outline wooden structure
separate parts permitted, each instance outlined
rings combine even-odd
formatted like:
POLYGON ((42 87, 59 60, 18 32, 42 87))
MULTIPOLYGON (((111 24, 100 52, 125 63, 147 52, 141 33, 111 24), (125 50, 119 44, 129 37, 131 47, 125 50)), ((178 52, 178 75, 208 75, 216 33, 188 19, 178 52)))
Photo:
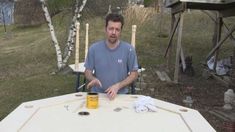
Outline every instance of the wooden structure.
MULTIPOLYGON (((183 25, 183 19, 184 11, 188 9, 193 9, 206 10, 215 11, 217 15, 216 16, 215 23, 216 23, 215 27, 213 47, 209 53, 207 57, 206 61, 210 59, 210 57, 215 56, 215 58, 214 71, 215 71, 217 59, 218 57, 218 53, 221 46, 228 37, 232 38, 234 42, 235 41, 234 36, 233 38, 232 34, 235 30, 235 25, 230 29, 228 29, 228 31, 224 38, 221 38, 221 30, 224 23, 223 22, 223 18, 234 16, 235 16, 235 0, 166 0, 164 4, 167 8, 171 8, 171 17, 172 15, 171 24, 171 29, 170 36, 168 44, 168 46, 165 53, 165 57, 167 56, 168 58, 168 63, 169 61, 169 57, 171 56, 169 51, 171 51, 172 40, 177 28, 178 28, 178 39, 177 43, 176 60, 175 64, 174 81, 176 83, 178 83, 179 63, 180 58, 181 56, 182 63, 185 64, 183 61, 184 61, 184 56, 181 44, 182 31, 183 25)), ((227 27, 226 24, 225 27, 227 27)), ((168 65, 169 68, 169 62, 168 65)), ((233 65, 234 67, 234 62, 233 65)))

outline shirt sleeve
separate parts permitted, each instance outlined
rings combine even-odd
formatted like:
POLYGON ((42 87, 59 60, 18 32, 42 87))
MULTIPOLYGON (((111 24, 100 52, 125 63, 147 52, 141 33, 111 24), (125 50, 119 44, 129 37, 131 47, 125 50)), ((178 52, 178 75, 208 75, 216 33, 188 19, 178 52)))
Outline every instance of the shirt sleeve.
POLYGON ((85 65, 85 68, 90 70, 93 71, 94 69, 94 50, 90 47, 88 51, 87 58, 86 56, 84 67, 85 65))
POLYGON ((128 64, 128 68, 129 72, 133 71, 138 70, 138 62, 136 52, 134 48, 132 47, 130 47, 129 50, 128 64))

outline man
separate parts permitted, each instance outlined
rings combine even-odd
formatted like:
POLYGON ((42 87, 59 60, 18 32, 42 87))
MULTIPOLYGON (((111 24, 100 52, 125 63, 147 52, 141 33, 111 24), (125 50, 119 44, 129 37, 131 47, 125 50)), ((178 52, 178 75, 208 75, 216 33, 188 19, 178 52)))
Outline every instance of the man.
POLYGON ((88 81, 90 81, 87 86, 87 88, 91 88, 91 92, 98 92, 107 93, 107 95, 111 100, 115 98, 117 94, 123 94, 128 93, 127 86, 133 82, 138 76, 138 71, 137 73, 138 67, 137 58, 135 50, 129 43, 119 40, 121 35, 122 28, 124 23, 124 19, 121 15, 117 14, 109 14, 106 18, 106 24, 105 28, 106 40, 99 41, 91 45, 89 49, 87 57, 85 63, 85 75, 88 81))

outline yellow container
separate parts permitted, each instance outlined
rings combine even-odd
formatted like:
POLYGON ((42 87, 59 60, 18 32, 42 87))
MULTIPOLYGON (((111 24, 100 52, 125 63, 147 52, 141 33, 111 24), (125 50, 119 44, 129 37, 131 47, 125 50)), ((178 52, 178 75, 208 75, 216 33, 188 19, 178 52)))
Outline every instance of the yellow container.
POLYGON ((87 93, 87 97, 86 106, 88 109, 94 109, 98 108, 98 93, 94 93, 90 92, 91 93, 87 93))

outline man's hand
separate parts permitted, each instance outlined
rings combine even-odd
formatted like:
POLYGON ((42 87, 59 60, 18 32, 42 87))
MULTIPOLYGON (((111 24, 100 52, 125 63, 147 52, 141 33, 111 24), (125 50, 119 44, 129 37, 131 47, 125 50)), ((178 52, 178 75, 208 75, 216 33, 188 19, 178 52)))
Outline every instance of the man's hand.
POLYGON ((120 87, 119 83, 117 83, 108 88, 105 92, 106 92, 109 99, 112 100, 115 98, 120 88, 120 87))
POLYGON ((97 79, 94 79, 88 83, 87 88, 88 89, 92 88, 94 86, 98 87, 102 87, 102 86, 101 82, 97 79))

